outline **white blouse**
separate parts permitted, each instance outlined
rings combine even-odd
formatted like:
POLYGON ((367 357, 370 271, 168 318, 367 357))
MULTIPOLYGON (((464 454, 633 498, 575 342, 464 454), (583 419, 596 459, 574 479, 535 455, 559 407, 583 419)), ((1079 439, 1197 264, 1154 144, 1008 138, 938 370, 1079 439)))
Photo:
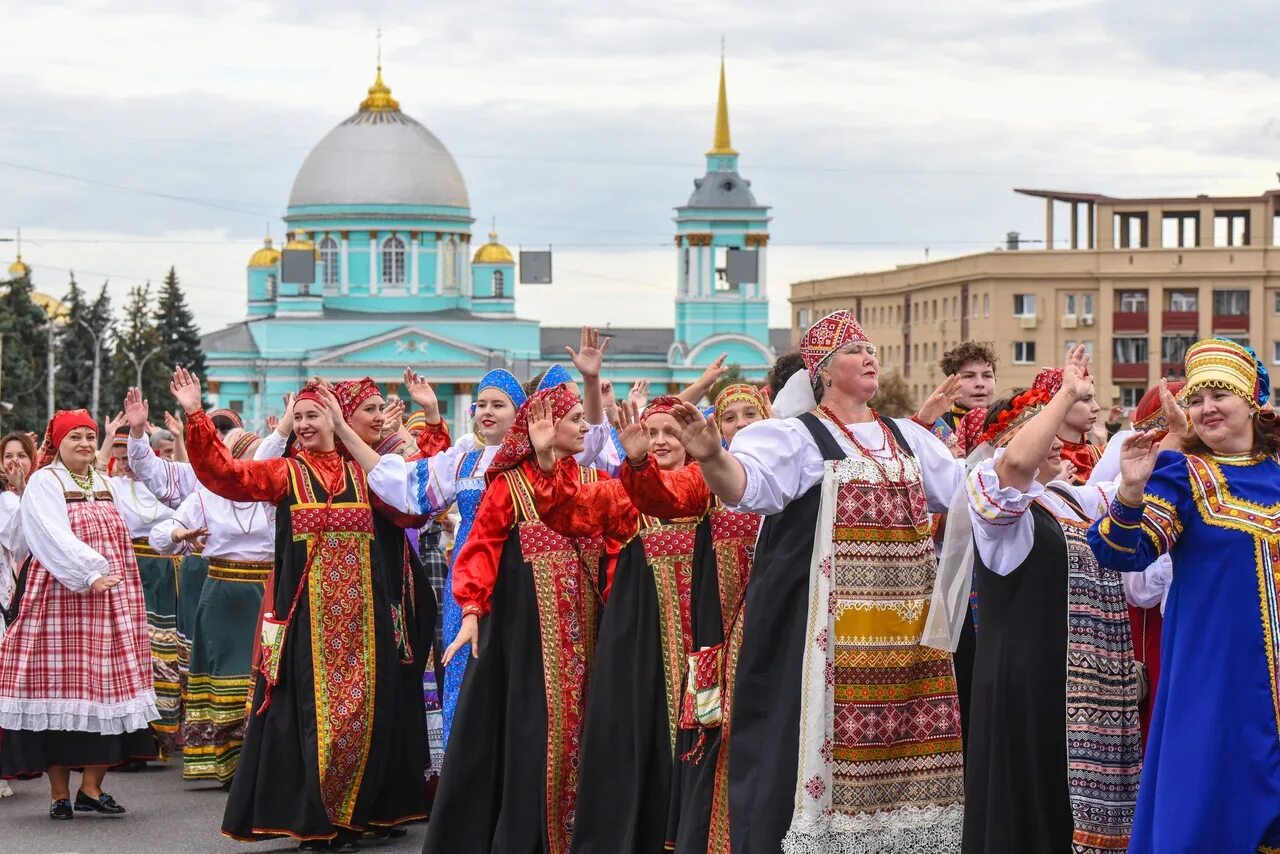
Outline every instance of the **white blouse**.
MULTIPOLYGON (((65 492, 83 492, 60 462, 54 463, 32 474, 24 490, 19 512, 22 534, 36 560, 67 588, 75 592, 86 592, 98 578, 113 572, 119 573, 121 567, 111 567, 104 556, 72 533, 65 498, 65 492)), ((119 508, 120 501, 115 488, 99 473, 93 472, 93 491, 111 491, 119 508)))
POLYGON ((142 482, 133 478, 116 476, 106 479, 106 485, 113 494, 117 508, 129 529, 131 538, 135 540, 147 539, 152 528, 159 522, 171 517, 174 511, 162 501, 142 482))
POLYGON ((457 476, 459 467, 468 450, 475 450, 475 445, 451 448, 430 458, 408 461, 397 455, 384 455, 368 476, 369 487, 380 498, 399 511, 412 515, 433 515, 451 506, 456 500, 458 490, 469 480, 481 479, 497 453, 498 445, 484 448, 472 474, 460 482, 457 476), (425 492, 420 491, 425 484, 425 492))
MULTIPOLYGON (((20 507, 19 497, 14 493, 6 490, 0 494, 0 606, 8 607, 16 590, 16 574, 29 553, 22 533, 19 513, 20 507)), ((2 632, 3 619, 0 619, 0 632, 2 632)))
MULTIPOLYGON (((797 418, 761 420, 748 425, 735 435, 730 452, 744 467, 747 482, 742 498, 729 509, 768 515, 777 513, 821 481, 825 470, 822 454, 809 431, 797 418)), ((964 478, 964 461, 956 459, 945 445, 931 433, 908 419, 894 419, 921 467, 923 485, 930 511, 944 513, 964 478)), ((862 445, 870 450, 873 458, 887 460, 891 458, 887 429, 875 421, 846 425, 862 445)), ((835 424, 824 418, 820 421, 848 456, 857 457, 863 454, 843 434, 835 424)))
POLYGON ((130 437, 128 444, 128 456, 130 467, 136 477, 156 497, 170 508, 175 508, 200 485, 190 464, 161 459, 154 451, 146 438, 136 439, 130 437))
POLYGON ((287 437, 282 437, 277 430, 271 430, 260 441, 253 458, 255 460, 275 459, 283 456, 287 443, 287 437))
POLYGON ((202 552, 205 557, 241 561, 270 561, 274 559, 275 528, 275 507, 263 502, 232 502, 201 487, 185 499, 170 518, 156 525, 150 533, 150 544, 159 552, 165 554, 187 554, 193 549, 190 542, 174 542, 172 535, 176 528, 207 528, 209 532, 202 552))

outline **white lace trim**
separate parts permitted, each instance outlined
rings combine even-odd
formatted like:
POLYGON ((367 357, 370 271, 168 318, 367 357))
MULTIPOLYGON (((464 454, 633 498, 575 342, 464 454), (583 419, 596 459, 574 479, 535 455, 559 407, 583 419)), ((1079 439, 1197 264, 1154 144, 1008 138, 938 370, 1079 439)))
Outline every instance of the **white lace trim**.
POLYGON ((961 804, 943 806, 934 805, 925 807, 905 806, 891 810, 855 816, 839 814, 814 817, 797 812, 782 844, 782 854, 952 854, 961 850, 964 808, 961 804))
POLYGON ((148 689, 132 699, 120 703, 106 704, 76 699, 36 699, 0 698, 0 728, 8 730, 41 731, 52 730, 85 732, 114 735, 145 729, 150 722, 160 718, 154 690, 148 689))

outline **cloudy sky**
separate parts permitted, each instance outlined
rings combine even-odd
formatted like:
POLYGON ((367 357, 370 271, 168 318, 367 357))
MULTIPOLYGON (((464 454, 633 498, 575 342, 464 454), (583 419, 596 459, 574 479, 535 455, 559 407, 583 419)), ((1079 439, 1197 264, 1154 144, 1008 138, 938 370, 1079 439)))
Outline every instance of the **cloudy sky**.
MULTIPOLYGON (((1014 186, 1136 194, 1257 193, 1275 186, 1280 150, 1280 56, 1262 35, 1280 30, 1280 6, 1272 0, 1097 0, 958 0, 921 12, 918 4, 833 0, 773 0, 474 2, 312 0, 308 3, 63 0, 0 0, 5 46, 0 88, 0 239, 20 228, 39 289, 60 295, 71 271, 94 290, 107 278, 118 293, 176 266, 206 331, 243 318, 244 263, 268 229, 277 239, 293 175, 313 144, 357 107, 373 77, 377 27, 382 26, 384 76, 404 110, 431 128, 455 154, 467 181, 479 235, 495 217, 504 244, 556 248, 556 283, 520 291, 518 312, 550 323, 670 324, 674 279, 671 210, 687 198, 711 140, 720 37, 726 38, 733 140, 758 199, 774 208, 769 268, 774 323, 786 326, 789 282, 989 248, 1009 229, 1042 238, 1043 203, 1011 193, 1014 186)), ((0 242, 0 257, 10 261, 14 245, 0 242)))

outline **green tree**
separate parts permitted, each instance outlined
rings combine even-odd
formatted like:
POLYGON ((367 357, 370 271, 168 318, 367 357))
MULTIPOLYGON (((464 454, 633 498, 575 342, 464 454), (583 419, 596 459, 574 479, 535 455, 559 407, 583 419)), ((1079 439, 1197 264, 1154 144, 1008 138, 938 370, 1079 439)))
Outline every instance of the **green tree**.
POLYGON ((49 341, 47 319, 43 310, 32 299, 32 285, 29 275, 0 284, 0 331, 2 351, 0 355, 0 401, 7 405, 0 407, 0 428, 4 431, 19 429, 42 433, 47 421, 47 363, 49 341))
POLYGON ((878 391, 871 401, 871 405, 881 416, 897 418, 908 417, 917 412, 917 407, 912 398, 908 384, 896 371, 881 378, 878 391))
POLYGON ((138 373, 141 368, 141 391, 151 403, 157 417, 160 409, 172 409, 173 402, 168 389, 170 373, 166 368, 163 341, 149 308, 151 301, 150 283, 132 288, 122 319, 116 330, 113 362, 114 380, 112 393, 102 404, 103 412, 118 410, 127 388, 138 383, 138 373))
POLYGON ((721 377, 712 387, 708 395, 708 400, 713 403, 724 389, 731 385, 737 384, 748 383, 747 379, 743 375, 739 364, 734 363, 729 365, 727 371, 721 377))
POLYGON ((102 350, 101 354, 99 404, 99 420, 104 421, 119 410, 120 399, 112 400, 110 396, 116 387, 113 354, 116 324, 111 298, 105 281, 96 298, 89 308, 88 315, 89 325, 99 333, 99 344, 102 350))
MULTIPOLYGON (((164 364, 167 369, 180 364, 201 378, 205 377, 206 363, 193 313, 185 300, 175 268, 171 267, 160 291, 158 304, 154 316, 154 320, 160 334, 164 350, 164 364)), ((166 408, 172 410, 175 403, 166 390, 164 398, 166 408)))

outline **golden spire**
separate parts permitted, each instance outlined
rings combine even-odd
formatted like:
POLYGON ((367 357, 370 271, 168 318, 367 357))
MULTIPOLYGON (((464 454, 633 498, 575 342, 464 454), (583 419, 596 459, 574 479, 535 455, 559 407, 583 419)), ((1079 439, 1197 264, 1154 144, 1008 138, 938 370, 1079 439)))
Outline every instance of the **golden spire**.
POLYGON ((716 155, 735 156, 739 153, 731 147, 730 130, 727 100, 723 48, 723 43, 720 71, 719 88, 714 140, 713 147, 707 155, 716 155))
POLYGON ((378 51, 377 72, 375 82, 368 90, 368 96, 360 105, 360 112, 387 112, 398 111, 400 105, 391 95, 391 90, 384 83, 381 76, 381 31, 379 27, 378 36, 378 51))
POLYGON ((8 271, 9 277, 13 279, 19 279, 27 277, 30 272, 30 268, 22 261, 21 248, 21 231, 19 227, 17 231, 17 244, 16 260, 9 266, 8 271))

